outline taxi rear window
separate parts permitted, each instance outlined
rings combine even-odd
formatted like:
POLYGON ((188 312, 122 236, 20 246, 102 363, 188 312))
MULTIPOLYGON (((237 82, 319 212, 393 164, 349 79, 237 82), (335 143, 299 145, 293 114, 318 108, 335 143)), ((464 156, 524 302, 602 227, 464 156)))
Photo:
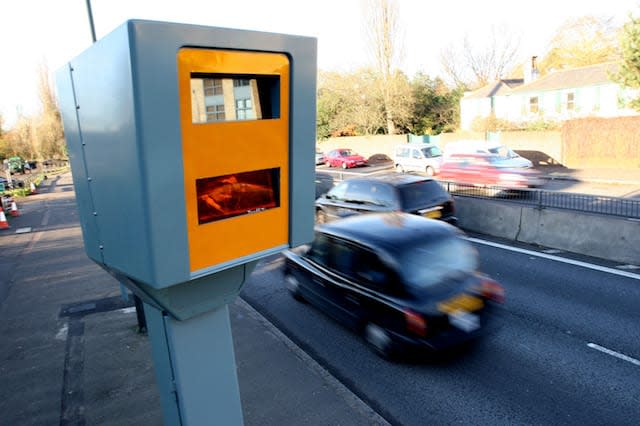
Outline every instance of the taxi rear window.
POLYGON ((432 204, 439 199, 448 198, 448 194, 438 182, 433 180, 426 180, 405 185, 398 187, 403 204, 405 210, 410 210, 417 209, 432 204))

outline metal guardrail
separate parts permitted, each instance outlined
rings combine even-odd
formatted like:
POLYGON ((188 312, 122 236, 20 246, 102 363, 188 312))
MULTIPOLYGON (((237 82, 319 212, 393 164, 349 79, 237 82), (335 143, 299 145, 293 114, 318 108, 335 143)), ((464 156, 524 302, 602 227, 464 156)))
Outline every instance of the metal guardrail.
POLYGON ((497 200, 514 203, 519 203, 541 209, 551 208, 622 217, 640 219, 640 199, 633 199, 564 192, 535 189, 525 189, 511 190, 503 187, 493 186, 482 187, 469 185, 464 185, 453 182, 440 181, 444 188, 453 195, 497 200))
MULTIPOLYGON (((636 219, 640 219, 640 199, 635 199, 603 196, 536 189, 523 189, 513 190, 497 186, 481 186, 467 185, 445 181, 439 181, 447 191, 453 195, 496 200, 514 203, 520 203, 540 209, 551 208, 584 212, 589 213, 636 219)), ((331 181, 324 182, 324 187, 320 192, 325 192, 338 182, 354 176, 372 175, 389 172, 392 168, 386 164, 368 169, 366 173, 331 169, 324 170, 322 174, 331 176, 331 181)), ((316 186, 318 189, 320 181, 317 174, 316 186)))

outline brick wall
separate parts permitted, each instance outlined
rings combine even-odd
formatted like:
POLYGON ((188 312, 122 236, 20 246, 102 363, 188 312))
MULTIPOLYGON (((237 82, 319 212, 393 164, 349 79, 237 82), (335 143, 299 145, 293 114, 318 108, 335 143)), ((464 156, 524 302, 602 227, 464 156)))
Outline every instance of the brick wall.
POLYGON ((640 116, 631 116, 629 117, 603 118, 590 118, 570 120, 564 123, 561 131, 562 149, 564 156, 564 162, 566 166, 572 168, 576 167, 627 168, 640 168, 640 116))

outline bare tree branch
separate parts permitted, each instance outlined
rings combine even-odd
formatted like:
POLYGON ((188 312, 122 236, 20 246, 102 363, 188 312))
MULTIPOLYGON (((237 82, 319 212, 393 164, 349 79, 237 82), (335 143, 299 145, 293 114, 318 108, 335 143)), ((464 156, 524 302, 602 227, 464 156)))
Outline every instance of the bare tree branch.
POLYGON ((444 71, 456 86, 463 85, 470 87, 479 87, 491 82, 505 77, 507 72, 515 65, 521 37, 513 34, 504 24, 500 26, 492 26, 488 34, 483 36, 466 33, 463 38, 459 50, 451 44, 441 51, 440 60, 444 71))
POLYGON ((379 87, 383 101, 387 125, 387 132, 391 134, 395 133, 396 110, 397 106, 394 102, 398 96, 394 88, 399 86, 394 81, 402 54, 403 44, 401 38, 399 22, 399 8, 397 0, 369 0, 363 2, 366 27, 365 31, 369 47, 372 51, 377 70, 380 76, 379 87))

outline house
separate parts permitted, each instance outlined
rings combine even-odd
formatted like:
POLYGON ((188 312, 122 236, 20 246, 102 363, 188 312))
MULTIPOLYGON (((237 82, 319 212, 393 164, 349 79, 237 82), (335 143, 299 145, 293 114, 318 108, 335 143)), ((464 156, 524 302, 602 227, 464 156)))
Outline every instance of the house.
POLYGON ((562 121, 567 119, 591 116, 604 117, 612 117, 638 114, 626 106, 627 102, 636 93, 629 89, 623 88, 611 79, 618 69, 618 63, 606 63, 552 72, 539 78, 533 57, 531 69, 523 79, 504 79, 467 94, 460 100, 461 118, 461 129, 470 130, 474 120, 492 116, 519 125, 540 121, 562 121))

